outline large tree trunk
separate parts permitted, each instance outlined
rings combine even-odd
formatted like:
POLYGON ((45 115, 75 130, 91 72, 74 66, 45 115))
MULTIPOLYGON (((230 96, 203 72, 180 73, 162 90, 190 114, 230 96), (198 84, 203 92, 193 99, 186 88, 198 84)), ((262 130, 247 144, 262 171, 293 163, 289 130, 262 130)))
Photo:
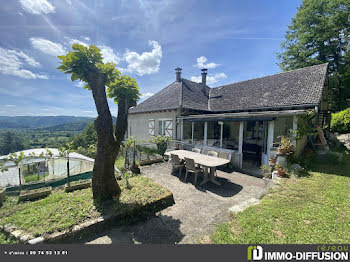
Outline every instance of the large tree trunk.
POLYGON ((94 198, 107 199, 117 198, 120 196, 121 190, 116 180, 114 169, 115 162, 119 149, 119 144, 116 143, 113 132, 113 123, 112 118, 107 101, 105 87, 105 80, 100 78, 88 84, 91 86, 93 96, 98 114, 98 116, 94 122, 97 134, 97 149, 93 171, 92 184, 93 196, 94 198))

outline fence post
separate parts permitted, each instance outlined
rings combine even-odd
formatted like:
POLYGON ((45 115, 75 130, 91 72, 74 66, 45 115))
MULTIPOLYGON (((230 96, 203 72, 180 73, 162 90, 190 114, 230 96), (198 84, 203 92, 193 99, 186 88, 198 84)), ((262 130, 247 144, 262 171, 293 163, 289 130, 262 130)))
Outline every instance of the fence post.
POLYGON ((136 146, 136 141, 134 141, 133 154, 133 159, 132 168, 135 168, 136 166, 135 157, 136 159, 136 150, 135 152, 136 146))
POLYGON ((21 168, 20 166, 18 170, 19 172, 19 179, 20 191, 22 191, 22 187, 21 174, 21 168))
POLYGON ((67 184, 69 187, 70 181, 70 171, 69 168, 70 170, 69 161, 69 154, 68 152, 67 159, 67 184))
POLYGON ((124 166, 127 170, 128 166, 128 146, 126 146, 125 149, 125 161, 124 166))

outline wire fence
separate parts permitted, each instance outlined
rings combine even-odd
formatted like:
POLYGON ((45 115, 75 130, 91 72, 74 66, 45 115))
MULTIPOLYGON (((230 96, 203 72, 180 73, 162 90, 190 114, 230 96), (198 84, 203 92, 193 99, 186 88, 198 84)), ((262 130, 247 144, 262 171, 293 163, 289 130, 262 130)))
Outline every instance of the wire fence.
MULTIPOLYGON (((8 166, 6 171, 0 173, 0 187, 4 187, 17 186, 24 185, 30 183, 44 182, 48 181, 59 180, 67 177, 68 171, 67 165, 68 159, 61 157, 51 157, 53 158, 41 159, 32 159, 23 163, 16 165, 8 166)), ((94 162, 89 160, 74 158, 69 157, 69 175, 73 176, 84 173, 93 171, 94 162)))

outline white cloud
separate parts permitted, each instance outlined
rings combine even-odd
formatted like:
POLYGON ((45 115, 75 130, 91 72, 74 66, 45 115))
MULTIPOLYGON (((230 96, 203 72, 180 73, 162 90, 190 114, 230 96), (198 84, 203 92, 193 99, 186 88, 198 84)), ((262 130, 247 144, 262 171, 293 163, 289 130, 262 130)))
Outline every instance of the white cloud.
POLYGON ((154 95, 154 93, 148 92, 146 93, 145 93, 141 95, 141 99, 146 99, 154 95))
POLYGON ((21 51, 9 50, 8 52, 11 54, 13 54, 24 59, 30 66, 36 67, 40 67, 40 63, 35 60, 34 58, 30 57, 21 51))
POLYGON ((38 15, 43 14, 55 13, 55 8, 49 1, 45 0, 20 0, 19 2, 24 10, 29 13, 38 15))
POLYGON ((83 37, 84 40, 89 41, 90 41, 90 37, 83 37))
POLYGON ((12 50, 6 49, 0 47, 0 73, 7 75, 15 76, 27 79, 48 79, 47 75, 40 74, 36 74, 28 70, 23 68, 26 64, 33 67, 39 67, 40 63, 35 60, 34 58, 30 57, 21 51, 12 50))
POLYGON ((10 105, 4 105, 7 107, 16 107, 16 105, 12 105, 8 104, 10 105))
POLYGON ((149 74, 154 73, 159 71, 161 58, 162 58, 162 50, 161 45, 157 44, 159 43, 155 41, 149 41, 149 45, 153 47, 152 51, 150 52, 143 52, 141 55, 135 52, 129 51, 128 51, 124 54, 124 58, 127 63, 128 63, 127 70, 129 73, 135 72, 139 75, 149 74))
POLYGON ((88 44, 84 42, 77 39, 71 39, 66 37, 69 41, 70 46, 72 46, 74 44, 79 44, 84 46, 86 47, 90 46, 88 44))
MULTIPOLYGON (((218 73, 213 76, 207 76, 207 84, 213 84, 221 80, 222 79, 228 78, 226 77, 228 76, 224 73, 218 73)), ((202 77, 201 76, 195 77, 197 76, 192 76, 191 79, 192 81, 200 83, 202 81, 202 77)))
POLYGON ((211 68, 215 68, 219 66, 221 64, 212 63, 214 62, 210 63, 204 64, 208 61, 206 57, 202 56, 198 58, 197 59, 197 64, 193 66, 200 68, 207 68, 207 69, 211 68))
POLYGON ((48 55, 56 56, 60 55, 64 55, 66 52, 65 48, 62 45, 43 38, 30 38, 31 43, 33 47, 48 55))
POLYGON ((118 64, 120 62, 121 58, 117 55, 116 55, 111 47, 105 45, 101 45, 97 47, 100 48, 102 54, 104 59, 103 60, 104 63, 108 62, 112 62, 116 64, 118 64))

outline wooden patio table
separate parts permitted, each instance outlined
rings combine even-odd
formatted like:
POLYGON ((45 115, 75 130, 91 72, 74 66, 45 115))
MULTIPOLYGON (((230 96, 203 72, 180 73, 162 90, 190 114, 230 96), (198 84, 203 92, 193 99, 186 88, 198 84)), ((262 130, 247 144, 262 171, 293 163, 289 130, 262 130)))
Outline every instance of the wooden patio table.
POLYGON ((215 178, 214 173, 215 169, 217 166, 221 166, 229 163, 230 161, 226 159, 223 159, 218 157, 210 156, 203 154, 185 150, 173 150, 175 151, 170 151, 165 153, 165 155, 169 156, 172 154, 178 155, 180 159, 189 158, 194 159, 195 163, 203 167, 204 167, 204 179, 200 185, 203 185, 210 181, 211 182, 217 185, 221 185, 220 184, 215 178), (210 168, 210 172, 208 176, 208 168, 210 168))

